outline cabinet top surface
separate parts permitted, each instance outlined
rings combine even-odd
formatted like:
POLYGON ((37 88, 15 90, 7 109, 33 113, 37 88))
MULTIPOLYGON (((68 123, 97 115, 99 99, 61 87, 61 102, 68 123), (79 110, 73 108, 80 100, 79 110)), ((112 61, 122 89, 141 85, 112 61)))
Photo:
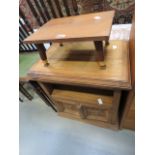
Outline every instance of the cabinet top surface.
POLYGON ((34 33, 24 40, 25 43, 40 43, 52 41, 54 42, 69 41, 78 41, 102 40, 109 36, 111 31, 112 23, 115 11, 105 11, 103 12, 93 13, 75 16, 65 17, 51 20, 45 24, 34 33))
POLYGON ((128 41, 110 41, 110 44, 106 47, 105 58, 106 69, 101 69, 96 59, 97 55, 93 42, 84 42, 66 43, 61 47, 58 43, 52 44, 52 46, 48 49, 47 53, 47 57, 50 64, 48 67, 44 67, 43 63, 40 59, 36 64, 35 63, 29 71, 28 75, 30 76, 32 80, 36 80, 41 81, 54 83, 71 84, 95 87, 101 87, 116 88, 129 89, 131 88, 130 75, 130 69, 128 45, 128 41))

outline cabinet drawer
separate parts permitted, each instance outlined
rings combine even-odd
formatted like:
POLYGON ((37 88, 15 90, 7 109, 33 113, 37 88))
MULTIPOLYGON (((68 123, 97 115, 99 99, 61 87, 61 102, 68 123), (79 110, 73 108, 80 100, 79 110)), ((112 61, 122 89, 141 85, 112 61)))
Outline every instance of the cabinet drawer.
POLYGON ((58 112, 63 112, 74 115, 79 118, 81 118, 80 111, 80 105, 78 104, 70 104, 66 102, 62 102, 55 100, 54 101, 55 105, 56 104, 58 112))
POLYGON ((113 94, 106 91, 98 92, 100 91, 92 91, 91 89, 91 92, 81 89, 83 90, 77 90, 72 88, 72 89, 66 88, 68 89, 54 89, 51 96, 52 96, 52 100, 54 101, 57 106, 59 114, 60 112, 65 113, 71 116, 72 117, 81 118, 87 120, 100 121, 107 122, 109 121, 111 108, 112 108, 113 94))
POLYGON ((99 121, 108 122, 109 118, 109 110, 100 108, 88 107, 84 107, 85 111, 84 109, 86 117, 85 118, 89 120, 94 120, 99 121))
POLYGON ((64 102, 56 101, 57 100, 54 101, 57 107, 58 112, 61 113, 65 113, 69 114, 73 117, 78 118, 90 120, 94 120, 99 121, 108 122, 110 114, 109 116, 109 110, 107 109, 92 107, 87 106, 74 102, 70 103, 65 101, 64 102))
POLYGON ((71 104, 78 104, 85 105, 87 107, 104 108, 110 108, 112 107, 113 97, 113 93, 112 91, 90 90, 90 92, 87 90, 82 89, 80 90, 75 88, 74 91, 72 87, 72 89, 67 88, 69 89, 54 89, 52 93, 52 99, 58 102, 65 102, 71 104))

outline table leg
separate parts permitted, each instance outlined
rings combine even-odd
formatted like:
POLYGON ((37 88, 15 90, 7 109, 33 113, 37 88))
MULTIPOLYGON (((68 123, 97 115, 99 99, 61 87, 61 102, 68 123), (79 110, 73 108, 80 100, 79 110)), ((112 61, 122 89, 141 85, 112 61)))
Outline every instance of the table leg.
POLYGON ((94 43, 97 53, 97 60, 99 61, 99 65, 102 67, 105 67, 105 63, 103 62, 104 60, 104 49, 103 42, 101 41, 94 41, 94 43))
POLYGON ((27 99, 32 100, 33 98, 29 92, 25 89, 21 83, 19 83, 19 89, 20 91, 27 99))
POLYGON ((44 64, 44 66, 48 66, 49 64, 47 60, 46 51, 46 50, 43 44, 36 44, 36 46, 39 52, 39 54, 44 64))
POLYGON ((19 101, 22 102, 24 101, 19 97, 19 101))
POLYGON ((108 46, 109 44, 109 38, 108 36, 105 40, 105 45, 108 46))

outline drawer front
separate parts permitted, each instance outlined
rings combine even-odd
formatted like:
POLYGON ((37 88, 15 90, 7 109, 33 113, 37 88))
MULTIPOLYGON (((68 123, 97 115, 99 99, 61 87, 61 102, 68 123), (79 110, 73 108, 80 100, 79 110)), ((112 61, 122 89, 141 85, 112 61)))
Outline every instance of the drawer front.
POLYGON ((80 117, 79 106, 80 105, 65 104, 67 103, 63 104, 64 108, 64 112, 76 115, 79 115, 80 117))
POLYGON ((104 108, 111 108, 113 103, 113 93, 112 91, 108 92, 104 90, 103 92, 102 92, 98 90, 87 89, 87 91, 82 89, 80 90, 79 91, 76 87, 71 89, 71 87, 69 90, 68 86, 65 90, 58 89, 54 89, 54 90, 51 95, 54 100, 65 102, 72 103, 70 104, 81 103, 81 104, 89 107, 104 108))
POLYGON ((103 122, 107 122, 109 121, 110 113, 110 109, 98 107, 86 106, 85 104, 81 103, 72 102, 68 102, 64 100, 63 102, 61 101, 56 101, 55 99, 55 103, 57 107, 58 112, 62 112, 64 113, 71 114, 71 115, 76 117, 77 118, 92 120, 103 121, 103 122))
POLYGON ((84 107, 85 111, 84 109, 85 113, 86 118, 85 116, 85 118, 89 120, 93 120, 107 122, 109 121, 110 114, 109 116, 109 110, 107 109, 98 108, 90 107, 84 107))
POLYGON ((62 112, 67 113, 73 115, 74 115, 79 118, 81 118, 80 107, 80 105, 78 104, 70 104, 66 102, 54 101, 55 105, 56 104, 58 112, 62 112))

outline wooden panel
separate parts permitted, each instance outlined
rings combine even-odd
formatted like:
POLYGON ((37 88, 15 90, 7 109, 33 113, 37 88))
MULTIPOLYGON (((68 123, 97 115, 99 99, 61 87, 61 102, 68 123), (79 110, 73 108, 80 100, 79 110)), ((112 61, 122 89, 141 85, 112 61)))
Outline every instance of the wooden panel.
POLYGON ((110 88, 129 89, 131 88, 130 77, 130 68, 128 52, 128 42, 124 41, 111 41, 107 48, 105 55, 105 59, 104 61, 106 65, 106 69, 101 69, 96 61, 96 54, 93 42, 75 43, 64 43, 64 47, 60 47, 59 44, 53 44, 51 48, 48 50, 47 54, 48 62, 51 64, 47 67, 44 67, 42 61, 38 61, 31 69, 29 73, 32 79, 40 81, 63 84, 76 85, 81 85, 90 87, 105 88, 110 88))
POLYGON ((133 16, 132 25, 130 34, 129 45, 129 54, 130 58, 131 70, 131 77, 132 87, 134 85, 135 81, 135 16, 133 16))
POLYGON ((57 108, 59 114, 60 113, 64 113, 69 114, 76 118, 79 118, 84 119, 86 117, 82 106, 81 105, 81 104, 75 102, 71 104, 69 102, 65 101, 57 101, 54 99, 52 99, 54 102, 57 108))
POLYGON ((54 100, 61 101, 66 101, 70 103, 70 104, 81 103, 83 105, 94 107, 100 108, 105 107, 112 107, 113 96, 111 95, 112 93, 109 95, 107 95, 106 91, 104 95, 104 91, 103 90, 103 94, 98 94, 81 91, 76 90, 76 87, 74 87, 74 90, 69 90, 69 87, 68 90, 58 89, 54 89, 52 93, 52 97, 54 100), (98 100, 100 100, 104 103, 100 105, 98 100))
POLYGON ((67 101, 64 100, 60 101, 55 100, 55 98, 52 98, 57 108, 59 113, 64 113, 71 114, 73 117, 78 118, 92 120, 102 121, 106 122, 110 121, 109 118, 109 116, 110 114, 108 110, 103 108, 103 107, 96 108, 89 106, 91 105, 87 106, 83 104, 85 103, 81 102, 80 103, 75 101, 73 102, 69 102, 69 100, 67 101))
POLYGON ((135 16, 133 16, 131 32, 130 31, 129 48, 130 65, 131 67, 131 78, 132 86, 132 90, 131 90, 127 93, 127 97, 125 102, 125 106, 123 111, 120 123, 120 128, 124 128, 133 129, 134 131, 135 127, 135 111, 134 107, 135 103, 134 104, 135 100, 135 97, 134 99, 135 93, 135 16))
POLYGON ((123 128, 131 129, 134 130, 135 128, 135 96, 133 96, 133 97, 130 104, 130 108, 127 113, 127 114, 123 123, 123 128))
POLYGON ((91 120, 95 120, 107 122, 109 121, 109 111, 107 109, 97 108, 92 107, 88 107, 86 108, 85 106, 86 112, 86 119, 91 120))
POLYGON ((118 121, 119 117, 118 115, 119 113, 119 109, 120 103, 121 93, 123 93, 119 90, 115 90, 114 92, 113 101, 113 106, 111 112, 112 114, 111 121, 113 124, 118 123, 119 119, 118 121))
POLYGON ((112 103, 113 99, 112 93, 111 93, 104 91, 103 90, 103 94, 96 94, 99 92, 93 93, 87 92, 82 89, 82 92, 77 90, 75 86, 74 89, 75 90, 70 90, 70 88, 68 85, 68 90, 60 89, 54 89, 51 96, 52 96, 52 98, 58 106, 59 112, 69 113, 73 115, 77 115, 81 118, 91 120, 103 121, 106 122, 111 121, 109 118, 109 112, 112 107, 112 103), (112 95, 107 95, 107 94, 111 94, 112 95), (100 102, 98 101, 99 99, 100 101, 100 102), (60 104, 61 102, 61 106, 60 104))
POLYGON ((25 38, 25 42, 30 43, 39 43, 52 41, 59 42, 70 41, 95 40, 102 40, 106 37, 110 35, 112 23, 114 15, 114 11, 107 11, 105 12, 94 13, 88 14, 61 18, 57 19, 53 19, 48 22, 37 31, 26 39, 25 38))

